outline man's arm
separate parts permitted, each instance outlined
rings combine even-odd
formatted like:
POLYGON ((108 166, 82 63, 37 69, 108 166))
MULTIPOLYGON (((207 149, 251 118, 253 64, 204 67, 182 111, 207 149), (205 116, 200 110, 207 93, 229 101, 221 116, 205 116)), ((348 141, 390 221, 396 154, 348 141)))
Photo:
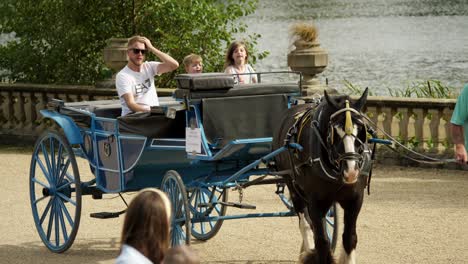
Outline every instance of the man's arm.
POLYGON ((158 67, 158 74, 160 74, 173 71, 179 67, 179 63, 169 55, 161 51, 153 46, 149 39, 143 37, 147 50, 156 55, 161 61, 161 62, 158 67))
POLYGON ((132 112, 148 112, 151 110, 150 106, 146 105, 142 105, 135 102, 134 97, 132 93, 127 93, 123 95, 124 100, 125 100, 127 105, 132 112))
POLYGON ((467 155, 466 149, 464 143, 464 131, 463 126, 457 125, 456 125, 452 123, 451 126, 451 130, 452 140, 455 146, 455 158, 458 162, 463 163, 467 163, 468 158, 467 155))

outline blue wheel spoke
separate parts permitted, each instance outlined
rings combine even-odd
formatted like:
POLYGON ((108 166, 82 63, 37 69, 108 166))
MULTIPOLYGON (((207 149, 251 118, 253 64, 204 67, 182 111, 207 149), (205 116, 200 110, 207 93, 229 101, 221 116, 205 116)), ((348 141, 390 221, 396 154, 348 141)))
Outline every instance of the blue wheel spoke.
POLYGON ((42 153, 44 157, 47 168, 47 171, 50 172, 46 174, 50 176, 49 179, 49 180, 52 184, 51 180, 52 180, 50 173, 52 173, 53 172, 51 166, 49 159, 49 154, 44 143, 44 141, 41 145, 42 153))
POLYGON ((51 200, 52 205, 50 211, 48 226, 47 231, 47 240, 50 240, 51 233, 52 229, 52 227, 55 211, 54 212, 55 205, 54 201, 56 200, 53 198, 51 200))
POLYGON ((59 214, 60 208, 58 205, 58 199, 56 199, 55 202, 55 209, 54 207, 55 215, 55 221, 54 225, 55 229, 55 238, 56 246, 59 246, 60 244, 60 231, 59 214))
POLYGON ((53 198, 50 198, 48 203, 40 219, 40 222, 41 226, 46 217, 51 207, 53 202, 53 198))
POLYGON ((39 202, 49 197, 45 196, 42 196, 41 198, 37 199, 34 201, 33 202, 34 206, 35 205, 39 202))
POLYGON ((32 178, 32 181, 40 185, 45 188, 49 189, 51 187, 49 186, 48 186, 44 183, 43 183, 39 180, 36 178, 32 178))
POLYGON ((50 140, 50 158, 52 173, 52 179, 56 180, 57 177, 56 172, 56 168, 55 151, 55 140, 56 139, 52 138, 50 140))
POLYGON ((213 220, 208 222, 210 226, 210 229, 213 229, 216 222, 216 221, 213 220))
POLYGON ((67 183, 62 185, 55 190, 59 191, 65 188, 66 187, 67 187, 73 184, 73 182, 67 182, 67 183))
POLYGON ((221 205, 220 207, 218 203, 215 207, 214 205, 214 208, 218 214, 219 215, 221 215, 221 205))
POLYGON ((61 183, 63 181, 64 177, 67 173, 68 169, 69 166, 71 161, 69 160, 71 159, 67 159, 66 163, 64 164, 63 168, 59 168, 60 174, 59 178, 57 182, 57 185, 61 183))
POLYGON ((68 180, 72 182, 75 182, 75 180, 74 176, 69 174, 69 173, 66 172, 65 175, 68 180))
POLYGON ((59 192, 55 193, 62 199, 67 201, 75 206, 76 206, 76 202, 75 201, 70 199, 70 198, 59 192))
POLYGON ((50 170, 44 166, 44 165, 38 156, 36 154, 35 160, 36 158, 37 163, 41 169, 45 177, 49 183, 50 184, 52 183, 51 179, 50 170))
POLYGON ((69 212, 67 207, 62 203, 60 203, 61 207, 62 207, 62 211, 63 211, 68 221, 70 226, 74 226, 74 222, 69 212))
POLYGON ((60 142, 58 142, 58 149, 56 159, 54 159, 55 161, 55 174, 54 174, 56 178, 56 185, 59 185, 61 179, 62 173, 61 169, 62 165, 63 144, 60 142))
POLYGON ((59 200, 58 202, 59 206, 59 211, 61 212, 57 215, 59 215, 59 219, 61 224, 62 233, 63 233, 64 242, 66 242, 68 239, 68 235, 66 227, 65 222, 63 215, 64 211, 64 207, 63 203, 59 200))

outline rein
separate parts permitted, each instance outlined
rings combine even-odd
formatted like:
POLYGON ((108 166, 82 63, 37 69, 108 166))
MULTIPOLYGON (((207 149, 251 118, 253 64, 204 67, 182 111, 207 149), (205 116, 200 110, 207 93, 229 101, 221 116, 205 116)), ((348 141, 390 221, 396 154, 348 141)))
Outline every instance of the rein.
MULTIPOLYGON (((422 158, 418 159, 402 153, 394 147, 388 145, 384 145, 388 148, 404 158, 408 159, 417 163, 426 164, 437 165, 441 165, 451 163, 459 163, 454 159, 440 159, 431 157, 417 152, 411 149, 399 142, 385 131, 377 126, 370 118, 365 115, 361 115, 371 126, 380 131, 389 139, 398 146, 406 151, 415 155, 422 158)), ((377 138, 377 134, 375 130, 371 134, 373 138, 377 138)))

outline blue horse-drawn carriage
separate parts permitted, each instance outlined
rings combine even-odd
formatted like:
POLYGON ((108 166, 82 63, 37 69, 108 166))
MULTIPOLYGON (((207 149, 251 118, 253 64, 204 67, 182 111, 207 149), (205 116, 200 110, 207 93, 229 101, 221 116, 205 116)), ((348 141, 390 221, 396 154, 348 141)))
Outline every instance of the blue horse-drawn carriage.
MULTIPOLYGON (((30 170, 30 196, 33 215, 37 230, 44 244, 53 252, 65 252, 72 244, 79 228, 83 195, 90 195, 95 199, 100 199, 103 195, 137 191, 147 187, 157 187, 165 191, 171 199, 174 213, 171 232, 172 244, 190 243, 191 236, 201 240, 208 240, 218 232, 224 220, 254 217, 279 217, 296 215, 289 198, 285 196, 285 171, 278 171, 274 164, 276 156, 291 149, 299 151, 303 148, 297 143, 289 142, 276 149, 272 148, 273 133, 280 122, 283 112, 299 102, 297 98, 301 91, 299 74, 294 82, 265 82, 247 85, 234 85, 232 76, 221 74, 208 74, 190 75, 177 76, 178 87, 173 96, 160 98, 160 106, 151 108, 151 112, 130 114, 121 118, 121 103, 117 100, 74 102, 67 103, 59 100, 52 100, 41 114, 55 124, 38 138, 33 152, 30 170), (275 184, 280 199, 286 206, 286 212, 258 213, 231 215, 226 214, 227 207, 255 209, 254 205, 245 204, 239 199, 228 200, 228 193, 231 188, 239 191, 250 186, 259 184, 275 184), (91 181, 81 181, 76 157, 86 159, 94 177, 91 181)), ((323 221, 333 248, 336 242, 337 231, 336 211, 334 203, 323 221)), ((96 213, 91 217, 102 218, 116 217, 125 211, 96 213)))

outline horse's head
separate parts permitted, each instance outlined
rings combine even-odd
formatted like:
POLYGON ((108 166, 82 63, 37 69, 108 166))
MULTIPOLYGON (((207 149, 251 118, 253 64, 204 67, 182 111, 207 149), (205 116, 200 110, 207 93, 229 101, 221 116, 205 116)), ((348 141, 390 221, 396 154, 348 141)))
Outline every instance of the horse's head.
POLYGON ((362 117, 361 110, 366 103, 368 90, 367 88, 357 101, 351 101, 349 96, 337 96, 331 97, 325 92, 326 105, 324 108, 324 118, 328 118, 328 124, 325 123, 322 131, 327 131, 327 144, 330 162, 335 167, 342 173, 342 179, 345 184, 354 184, 358 179, 361 171, 366 141, 366 127, 362 117))

